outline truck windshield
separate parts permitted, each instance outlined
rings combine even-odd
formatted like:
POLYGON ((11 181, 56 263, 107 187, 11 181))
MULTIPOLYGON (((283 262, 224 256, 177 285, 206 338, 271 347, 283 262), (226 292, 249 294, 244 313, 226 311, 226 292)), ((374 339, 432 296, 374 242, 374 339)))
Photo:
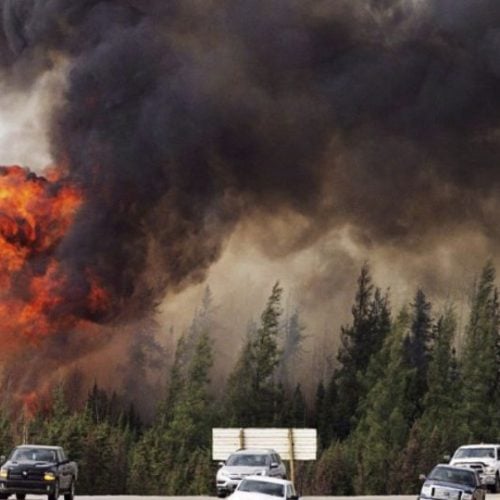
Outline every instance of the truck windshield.
POLYGON ((56 462, 56 455, 54 450, 43 449, 35 448, 22 448, 18 449, 15 449, 11 455, 10 460, 15 461, 27 461, 50 462, 56 462))
POLYGON ((486 448, 482 447, 480 448, 462 448, 458 449, 454 457, 455 458, 495 458, 494 448, 486 448))
POLYGON ((470 471, 446 467, 436 467, 431 473, 428 478, 434 480, 465 485, 471 486, 475 486, 476 483, 475 480, 474 472, 470 471))

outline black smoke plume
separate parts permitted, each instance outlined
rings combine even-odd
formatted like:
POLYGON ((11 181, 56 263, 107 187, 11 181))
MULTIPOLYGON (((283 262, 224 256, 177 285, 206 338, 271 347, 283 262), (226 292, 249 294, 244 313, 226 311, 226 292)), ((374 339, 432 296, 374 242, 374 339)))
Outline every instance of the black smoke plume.
POLYGON ((27 87, 40 73, 60 65, 66 73, 66 90, 55 105, 50 139, 55 160, 69 169, 69 178, 84 189, 86 203, 57 253, 75 280, 90 266, 113 296, 113 310, 97 322, 139 316, 150 311, 166 292, 203 279, 208 268, 220 255, 227 237, 241 218, 296 213, 310 221, 298 245, 309 245, 330 227, 350 226, 363 242, 397 245, 416 251, 467 226, 486 234, 494 246, 499 242, 498 195, 500 184, 500 4, 495 0, 335 0, 106 0, 2 0, 4 33, 0 56, 8 84, 27 87))

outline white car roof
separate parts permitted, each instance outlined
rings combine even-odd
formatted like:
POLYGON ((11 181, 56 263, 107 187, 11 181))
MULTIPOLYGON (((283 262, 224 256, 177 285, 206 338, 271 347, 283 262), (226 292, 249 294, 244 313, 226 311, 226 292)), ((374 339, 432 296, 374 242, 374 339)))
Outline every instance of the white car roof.
POLYGON ((489 448, 493 447, 500 446, 500 444, 486 444, 483 443, 479 444, 472 444, 461 446, 457 449, 477 448, 489 448))

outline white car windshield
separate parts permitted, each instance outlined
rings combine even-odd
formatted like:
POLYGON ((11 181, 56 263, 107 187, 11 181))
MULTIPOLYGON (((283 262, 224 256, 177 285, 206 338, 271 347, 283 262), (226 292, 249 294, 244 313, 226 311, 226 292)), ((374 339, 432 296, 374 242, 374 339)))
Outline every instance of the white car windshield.
POLYGON ((454 457, 455 459, 466 458, 495 458, 494 448, 487 448, 481 447, 483 448, 462 448, 458 449, 454 457))
POLYGON ((262 481, 248 479, 244 479, 240 484, 238 488, 239 491, 251 492, 265 494, 280 497, 284 497, 284 485, 280 484, 262 481))
POLYGON ((270 464, 270 458, 268 455, 260 454, 232 454, 228 459, 226 463, 227 466, 241 466, 260 467, 264 467, 270 464))

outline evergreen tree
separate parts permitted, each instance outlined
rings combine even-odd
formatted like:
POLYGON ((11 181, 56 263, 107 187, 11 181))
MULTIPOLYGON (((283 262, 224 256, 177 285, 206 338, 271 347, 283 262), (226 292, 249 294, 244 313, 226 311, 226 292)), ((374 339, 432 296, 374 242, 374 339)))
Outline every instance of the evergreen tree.
POLYGON ((373 354, 379 351, 390 328, 390 316, 387 296, 383 297, 378 289, 374 290, 368 265, 364 264, 358 279, 358 288, 352 310, 353 321, 351 326, 341 328, 341 345, 338 355, 340 366, 335 372, 330 383, 331 388, 328 393, 336 396, 335 401, 328 401, 334 406, 332 423, 333 427, 331 434, 341 439, 345 439, 351 431, 359 402, 363 397, 367 389, 364 379, 369 362, 373 354))
POLYGON ((357 427, 352 439, 352 444, 356 451, 357 471, 355 481, 356 491, 361 494, 386 494, 388 486, 388 479, 397 461, 399 452, 404 446, 408 437, 411 416, 414 410, 414 403, 408 399, 408 389, 415 370, 407 367, 404 357, 404 339, 408 332, 410 325, 409 315, 404 309, 400 314, 390 334, 386 339, 377 361, 381 359, 385 360, 382 376, 371 389, 366 398, 364 414, 357 427))
POLYGON ((419 289, 416 294, 414 302, 412 305, 412 320, 409 334, 405 340, 405 354, 408 366, 415 368, 415 375, 410 389, 412 398, 415 402, 415 418, 421 415, 423 408, 423 398, 427 391, 427 373, 430 354, 432 335, 431 304, 427 301, 424 292, 419 289))
POLYGON ((281 354, 278 347, 279 321, 282 312, 280 302, 283 289, 276 282, 261 317, 261 323, 255 334, 248 339, 244 346, 239 359, 228 381, 228 390, 227 405, 229 409, 229 419, 234 425, 245 426, 274 425, 277 409, 276 400, 280 397, 281 393, 276 384, 275 373, 279 363, 281 354))
POLYGON ((498 369, 499 313, 498 294, 495 284, 495 270, 492 263, 488 262, 483 269, 480 279, 473 298, 469 321, 466 331, 465 345, 461 358, 461 363, 463 374, 462 417, 468 439, 484 441, 496 440, 499 432, 497 410, 499 401, 498 384, 498 369))

